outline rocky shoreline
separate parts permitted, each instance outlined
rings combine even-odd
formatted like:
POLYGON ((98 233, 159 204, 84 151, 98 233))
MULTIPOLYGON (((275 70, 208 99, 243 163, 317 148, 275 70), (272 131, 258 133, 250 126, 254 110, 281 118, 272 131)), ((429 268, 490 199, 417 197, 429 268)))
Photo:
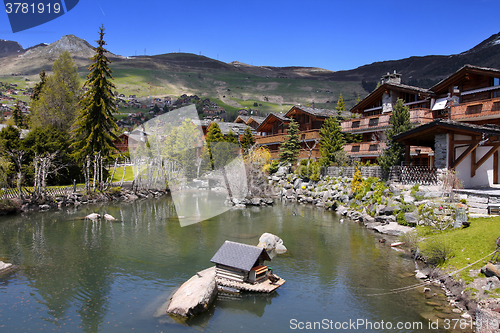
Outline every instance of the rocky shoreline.
POLYGON ((149 199, 163 196, 168 194, 169 190, 154 190, 146 189, 134 190, 122 188, 111 188, 111 190, 104 192, 95 192, 87 194, 76 192, 65 195, 49 196, 35 199, 30 197, 23 199, 19 198, 13 199, 9 199, 9 205, 4 209, 0 209, 0 215, 28 212, 45 211, 71 206, 77 207, 83 205, 103 202, 118 201, 133 201, 143 199, 149 199))
MULTIPOLYGON (((344 177, 323 177, 317 182, 307 181, 290 172, 290 168, 280 168, 278 172, 268 178, 269 185, 273 187, 278 197, 285 201, 314 205, 322 209, 332 210, 351 221, 363 223, 366 228, 372 229, 382 234, 399 236, 411 231, 415 228, 398 223, 398 214, 405 205, 433 207, 434 202, 445 197, 441 188, 437 186, 420 186, 418 191, 412 190, 412 186, 406 186, 391 182, 386 182, 383 189, 373 185, 367 193, 361 198, 356 198, 351 188, 353 179, 344 177), (382 203, 373 201, 378 189, 382 197, 392 196, 382 203)), ((474 324, 479 301, 484 302, 484 296, 477 299, 470 297, 466 284, 457 280, 447 272, 435 267, 430 267, 424 262, 425 267, 416 271, 416 278, 427 283, 429 287, 424 286, 420 287, 428 299, 436 295, 429 293, 431 286, 437 287, 443 290, 448 305, 453 308, 451 312, 437 305, 436 310, 444 313, 427 319, 446 318, 452 317, 469 321, 474 324)), ((472 284, 479 289, 500 287, 500 280, 495 277, 477 278, 472 284)), ((424 224, 425 217, 416 211, 403 213, 404 223, 414 225, 424 224)), ((438 207, 439 217, 449 221, 454 218, 453 212, 445 209, 441 212, 438 207)), ((432 304, 437 303, 432 301, 427 303, 432 304)), ((462 199, 458 195, 457 200, 462 199)))

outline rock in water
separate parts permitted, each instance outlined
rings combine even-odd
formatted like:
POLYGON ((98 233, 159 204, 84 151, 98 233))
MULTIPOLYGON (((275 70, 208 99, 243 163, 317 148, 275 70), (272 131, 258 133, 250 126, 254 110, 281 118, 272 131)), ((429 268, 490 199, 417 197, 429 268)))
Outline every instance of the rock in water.
POLYGON ((200 313, 206 311, 217 295, 217 286, 215 280, 215 266, 197 273, 182 285, 173 295, 168 306, 166 313, 186 317, 190 317, 200 313))
POLYGON ((0 261, 0 271, 8 268, 12 266, 12 264, 10 263, 5 263, 2 261, 0 261))
POLYGON ((118 220, 109 214, 104 214, 104 219, 108 221, 116 221, 118 220))
POLYGON ((275 235, 268 233, 263 233, 259 239, 259 244, 256 246, 266 249, 266 251, 271 251, 275 250, 277 254, 282 254, 287 252, 286 248, 283 244, 283 240, 279 237, 275 235))
POLYGON ((84 217, 92 220, 96 220, 102 217, 100 216, 102 215, 95 213, 93 213, 88 215, 86 217, 84 217))

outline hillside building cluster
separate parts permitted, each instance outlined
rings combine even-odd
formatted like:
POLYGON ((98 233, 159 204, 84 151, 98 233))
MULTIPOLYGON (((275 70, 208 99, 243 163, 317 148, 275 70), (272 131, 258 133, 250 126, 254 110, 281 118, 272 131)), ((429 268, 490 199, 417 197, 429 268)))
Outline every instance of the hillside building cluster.
MULTIPOLYGON (((402 84, 401 75, 395 72, 384 75, 379 86, 362 100, 350 109, 352 117, 341 122, 342 133, 362 134, 362 142, 346 144, 343 149, 350 156, 358 157, 362 162, 375 161, 386 147, 385 131, 390 127, 389 121, 397 100, 401 98, 409 109, 411 122, 414 127, 411 131, 400 134, 396 139, 404 143, 406 147, 404 164, 455 169, 466 187, 489 186, 499 183, 500 113, 500 70, 469 65, 465 65, 457 71, 428 89, 402 84)), ((256 129, 258 145, 269 147, 273 158, 277 158, 279 147, 285 139, 289 122, 293 118, 299 125, 299 136, 303 146, 299 158, 307 158, 313 142, 320 140, 319 131, 326 118, 337 116, 336 111, 297 106, 293 107, 285 114, 270 113, 256 129)), ((311 156, 317 159, 319 155, 319 145, 315 145, 311 156)))

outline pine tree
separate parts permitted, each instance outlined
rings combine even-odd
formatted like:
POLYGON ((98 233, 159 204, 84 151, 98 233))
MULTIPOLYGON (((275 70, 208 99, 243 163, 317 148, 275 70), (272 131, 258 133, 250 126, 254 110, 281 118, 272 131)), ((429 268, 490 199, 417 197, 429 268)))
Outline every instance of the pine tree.
POLYGON ((12 113, 12 116, 14 120, 15 125, 19 128, 24 128, 24 119, 20 105, 20 101, 18 100, 14 107, 14 109, 12 113))
POLYGON ((330 117, 325 120, 320 130, 320 135, 321 139, 320 146, 321 164, 324 166, 328 166, 332 164, 330 163, 336 162, 335 157, 335 152, 340 151, 344 149, 345 141, 341 132, 341 127, 338 121, 335 117, 330 117))
POLYGON ((115 86, 112 82, 112 72, 109 67, 110 60, 106 57, 105 53, 108 52, 104 47, 106 44, 103 38, 104 34, 104 27, 101 25, 99 34, 101 38, 97 41, 98 46, 95 50, 95 55, 90 59, 94 62, 89 67, 90 72, 84 85, 88 89, 81 98, 80 105, 82 109, 77 119, 72 133, 75 140, 74 146, 76 149, 75 155, 81 161, 85 156, 100 152, 102 156, 106 157, 117 149, 113 141, 117 139, 115 132, 118 128, 116 121, 112 114, 116 108, 115 98, 112 92, 115 86))
POLYGON ((301 148, 300 143, 298 132, 299 132, 299 125, 293 118, 288 125, 288 132, 285 138, 285 140, 281 145, 279 151, 279 157, 280 161, 288 164, 295 164, 301 148))
POLYGON ((346 111, 346 108, 345 103, 343 99, 343 95, 341 94, 340 94, 338 99, 337 104, 335 108, 336 111, 337 109, 337 116, 340 118, 338 119, 342 118, 342 112, 346 111))
POLYGON ((44 69, 43 68, 39 75, 41 81, 35 84, 31 98, 32 101, 38 100, 43 87, 45 85, 46 79, 46 74, 44 69))
POLYGON ((241 146, 243 150, 243 154, 246 155, 247 155, 250 149, 255 143, 256 142, 254 137, 251 131, 250 127, 247 127, 244 132, 243 136, 241 140, 241 146))
POLYGON ((393 137, 411 129, 412 127, 410 120, 410 114, 408 106, 404 106, 404 102, 402 99, 398 99, 393 109, 393 111, 389 121, 390 126, 385 132, 387 140, 387 147, 378 158, 378 163, 383 169, 388 170, 393 166, 399 165, 404 157, 405 145, 399 142, 393 141, 393 137))

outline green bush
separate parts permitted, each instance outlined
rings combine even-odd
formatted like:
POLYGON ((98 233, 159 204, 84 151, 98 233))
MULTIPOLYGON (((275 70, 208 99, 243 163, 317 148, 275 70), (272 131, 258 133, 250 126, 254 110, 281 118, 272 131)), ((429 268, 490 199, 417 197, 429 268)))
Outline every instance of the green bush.
POLYGON ((269 174, 273 174, 277 172, 279 168, 279 161, 277 160, 273 160, 270 164, 268 168, 269 174))
POLYGON ((434 240, 428 241, 423 243, 422 248, 422 254, 426 262, 431 265, 436 266, 440 266, 444 264, 446 260, 450 259, 452 256, 452 248, 445 242, 440 242, 434 240))
POLYGON ((309 167, 308 164, 308 160, 304 159, 305 160, 301 160, 300 164, 296 171, 297 174, 303 179, 309 179, 313 181, 319 181, 321 174, 321 166, 319 162, 311 161, 309 163, 309 167))

